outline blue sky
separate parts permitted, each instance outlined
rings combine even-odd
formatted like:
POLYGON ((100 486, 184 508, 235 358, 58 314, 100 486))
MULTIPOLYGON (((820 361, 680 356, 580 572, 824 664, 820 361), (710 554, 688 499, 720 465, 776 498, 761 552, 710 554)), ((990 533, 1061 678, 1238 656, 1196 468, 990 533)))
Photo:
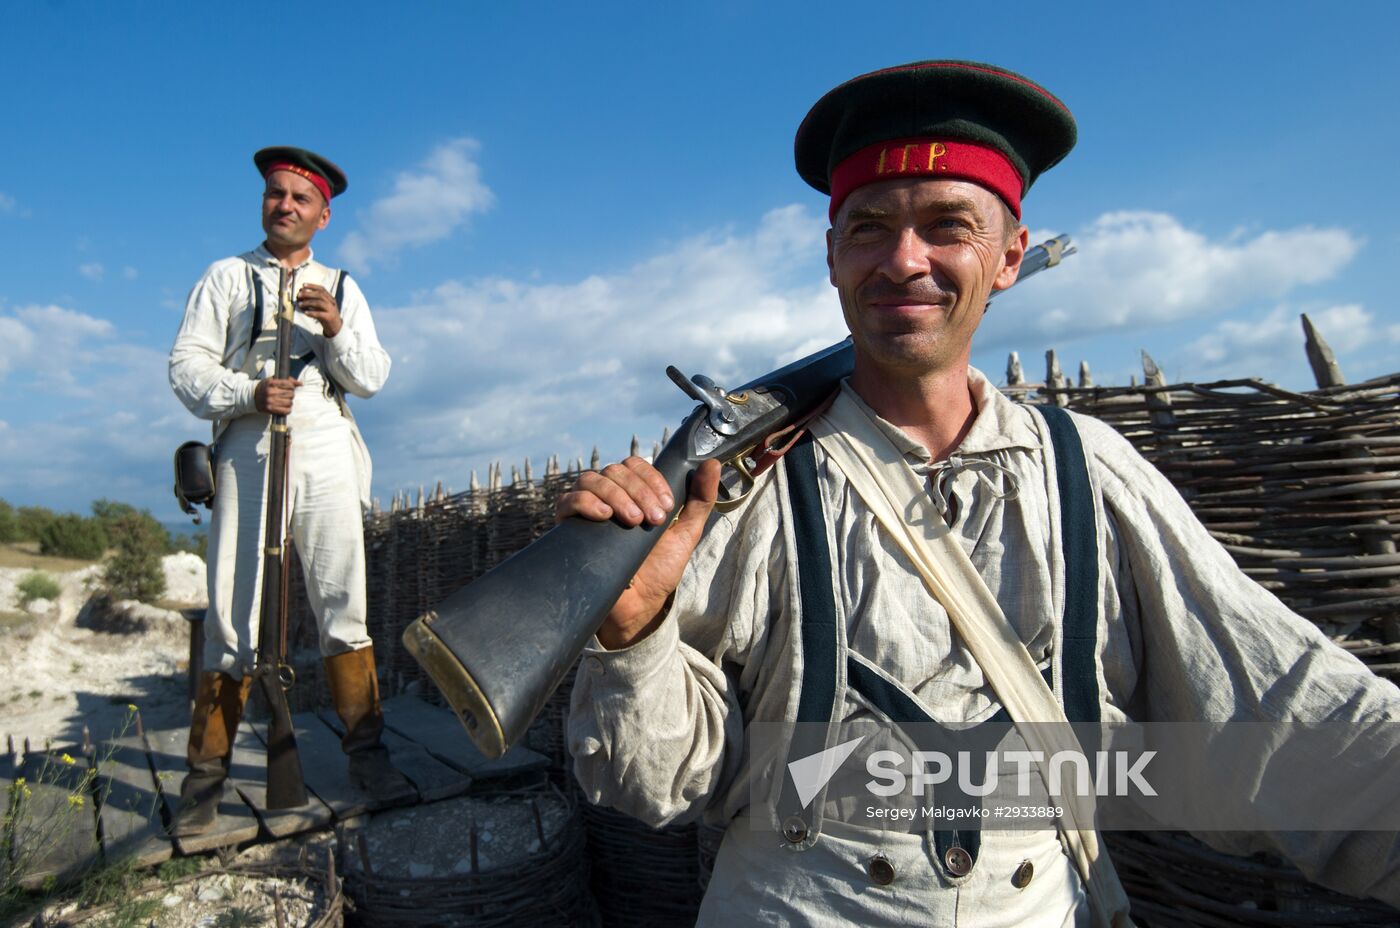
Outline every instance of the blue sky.
POLYGON ((1051 346, 1070 369, 1088 359, 1099 382, 1125 382, 1146 347, 1174 380, 1258 375, 1294 388, 1310 386, 1296 315, 1311 312, 1354 380, 1399 370, 1400 314, 1393 288, 1398 236, 1389 154, 1400 147, 1395 3, 976 4, 828 3, 446 4, 112 4, 51 1, 8 9, 0 184, 0 498, 82 511, 94 497, 125 499, 173 520, 168 458, 178 441, 208 433, 168 392, 164 362, 189 287, 211 261, 256 246, 259 185, 249 155, 264 144, 299 144, 325 153, 346 168, 351 184, 316 243, 318 259, 350 267, 366 292, 395 370, 383 394, 356 407, 376 464, 375 495, 441 481, 458 490, 492 461, 541 466, 546 455, 625 454, 632 433, 653 439, 688 406, 661 373, 667 363, 739 381, 843 335, 823 261, 824 200, 794 175, 791 136, 808 107, 831 86, 866 70, 933 56, 993 61, 1032 76, 1063 98, 1079 119, 1080 146, 1026 198, 1032 233, 1070 232, 1082 253, 996 305, 975 342, 974 362, 1000 380, 1011 349, 1036 377, 1051 346))

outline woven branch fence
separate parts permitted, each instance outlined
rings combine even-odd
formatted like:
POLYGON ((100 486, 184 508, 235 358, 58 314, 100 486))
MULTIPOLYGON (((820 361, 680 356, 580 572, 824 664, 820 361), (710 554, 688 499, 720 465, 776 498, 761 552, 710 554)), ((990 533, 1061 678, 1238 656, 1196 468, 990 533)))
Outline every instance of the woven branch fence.
MULTIPOLYGON (((1044 382, 1027 383, 1015 353, 1009 359, 1005 391, 1017 401, 1059 405, 1100 418, 1121 433, 1174 483, 1203 523, 1247 574, 1384 677, 1400 679, 1400 416, 1400 373, 1346 385, 1326 344, 1304 316, 1307 355, 1320 385, 1315 391, 1291 392, 1255 379, 1169 384, 1145 352, 1143 384, 1095 386, 1085 365, 1072 385, 1050 351, 1044 382)), ((411 692, 441 704, 441 696, 400 642, 403 631, 413 620, 551 527, 554 501, 575 480, 583 461, 563 469, 554 457, 537 480, 528 461, 505 481, 500 464, 491 467, 486 485, 451 494, 441 488, 396 496, 388 511, 375 511, 366 522, 371 627, 386 692, 411 692)), ((1289 868, 1220 855, 1183 836, 1117 834, 1110 842, 1144 922, 1154 925, 1372 924, 1376 909, 1310 886, 1289 868), (1202 867, 1216 874, 1210 883, 1195 877, 1202 867)), ((604 925, 688 924, 714 857, 717 835, 693 827, 657 833, 614 813, 595 811, 584 815, 604 925), (648 891, 627 893, 627 914, 609 911, 607 891, 627 885, 628 874, 650 871, 648 891)), ((570 784, 563 729, 570 683, 553 697, 532 734, 531 745, 551 758, 553 780, 562 787, 570 784)), ((300 594, 300 644, 315 655, 315 628, 300 594)), ((302 697, 329 705, 324 683, 302 697)), ((319 661, 310 660, 301 679, 320 678, 319 661)))

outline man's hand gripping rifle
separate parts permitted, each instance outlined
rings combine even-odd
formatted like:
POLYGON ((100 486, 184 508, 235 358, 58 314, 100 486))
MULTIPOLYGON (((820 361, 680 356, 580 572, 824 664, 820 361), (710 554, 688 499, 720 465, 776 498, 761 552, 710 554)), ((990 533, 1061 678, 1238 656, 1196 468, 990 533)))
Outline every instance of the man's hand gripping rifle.
MULTIPOLYGON (((564 521, 482 577, 453 594, 405 630, 404 644, 431 676, 484 754, 497 758, 520 739, 570 669, 664 532, 666 524, 631 527, 574 517, 564 521)), ((853 366, 853 346, 848 339, 727 392, 702 375, 687 379, 673 367, 666 372, 685 392, 699 402, 654 461, 679 509, 685 503, 688 477, 701 462, 717 458, 733 471, 726 485, 746 492, 774 449, 788 439, 789 427, 810 417, 823 406, 853 366)), ((1056 264, 1075 249, 1064 234, 1031 249, 1024 257, 1018 282, 1056 264)))

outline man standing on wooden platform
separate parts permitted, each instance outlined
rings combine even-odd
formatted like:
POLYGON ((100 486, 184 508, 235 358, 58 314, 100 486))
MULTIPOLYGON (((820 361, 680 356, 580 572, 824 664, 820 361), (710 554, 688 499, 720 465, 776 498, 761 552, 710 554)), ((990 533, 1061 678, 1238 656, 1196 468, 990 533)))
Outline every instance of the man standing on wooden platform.
MULTIPOLYGON (((1105 423, 1062 410, 1015 405, 969 364, 971 343, 993 292, 1014 284, 1029 243, 1020 205, 1031 184, 1073 148, 1077 127, 1066 105, 1035 82, 999 67, 963 61, 922 61, 861 75, 825 94, 798 128, 795 149, 799 175, 830 198, 827 262, 853 342, 854 369, 825 410, 778 444, 787 451, 734 509, 714 513, 720 467, 709 460, 692 475, 688 500, 585 650, 573 697, 568 739, 584 795, 655 825, 705 816, 727 826, 699 924, 1046 926, 1128 925, 1128 901, 1098 837, 1093 790, 1048 774, 1041 794, 1014 786, 1031 829, 988 821, 968 756, 924 748, 984 733, 1006 758, 1096 760, 1067 722, 1101 731, 1134 723, 1198 723, 1213 732, 1276 738, 1262 750, 1235 750, 1231 736, 1191 745, 1174 759, 1187 810, 1234 813, 1185 825, 1214 845, 1234 852, 1271 849, 1330 887, 1400 903, 1400 847, 1394 826, 1400 780, 1400 694, 1236 568, 1170 483, 1105 423), (1288 735, 1313 726, 1336 733, 1336 755, 1307 756, 1288 735), (947 760, 938 780, 926 760, 947 760), (1319 776, 1295 774, 1320 761, 1319 776)), ((559 515, 664 527, 675 502, 660 472, 638 457, 583 475, 560 502, 559 515)))
POLYGON ((193 414, 213 421, 216 485, 208 551, 209 605, 205 624, 204 672, 199 679, 188 747, 189 768, 173 833, 194 835, 212 828, 255 663, 262 586, 261 569, 271 415, 285 415, 292 437, 286 502, 290 531, 300 557, 336 710, 347 730, 342 741, 355 785, 372 793, 400 793, 407 784, 380 741, 382 721, 372 644, 367 634, 363 510, 369 503, 370 458, 345 399, 347 394, 368 398, 383 388, 391 360, 379 343, 366 299, 349 275, 314 261, 310 241, 331 220, 330 200, 347 189, 345 174, 328 159, 300 148, 276 147, 259 150, 252 158, 264 182, 261 217, 266 240, 252 251, 214 263, 193 287, 169 360, 171 389, 193 414), (274 378, 279 271, 286 268, 296 305, 292 378, 274 378))

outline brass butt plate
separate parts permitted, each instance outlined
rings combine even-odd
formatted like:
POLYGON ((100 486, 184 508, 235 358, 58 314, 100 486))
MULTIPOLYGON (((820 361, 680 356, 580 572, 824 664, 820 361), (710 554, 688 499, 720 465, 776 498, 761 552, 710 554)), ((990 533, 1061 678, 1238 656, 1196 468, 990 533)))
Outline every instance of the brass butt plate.
POLYGON ((433 631, 431 625, 438 615, 430 612, 411 623, 403 634, 403 642, 407 650, 422 666, 445 697, 479 750, 490 759, 501 758, 508 747, 497 716, 469 672, 433 631))

